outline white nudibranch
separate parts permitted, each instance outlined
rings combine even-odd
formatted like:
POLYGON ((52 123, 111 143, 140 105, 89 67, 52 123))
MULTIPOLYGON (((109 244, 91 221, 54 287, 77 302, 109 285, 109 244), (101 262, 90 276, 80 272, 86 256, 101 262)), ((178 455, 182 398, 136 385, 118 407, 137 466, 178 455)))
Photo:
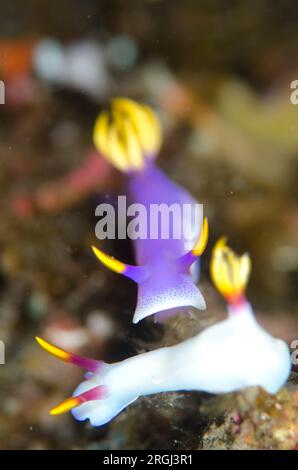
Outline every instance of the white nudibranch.
POLYGON ((50 353, 63 360, 80 366, 88 371, 86 378, 75 391, 73 396, 51 410, 51 414, 55 415, 71 410, 75 418, 82 421, 88 419, 93 426, 100 426, 110 421, 122 410, 139 397, 167 391, 203 391, 213 393, 224 393, 238 390, 250 386, 260 386, 270 393, 276 393, 287 380, 291 367, 289 350, 285 342, 274 338, 259 325, 255 318, 251 307, 243 294, 250 273, 250 260, 247 254, 238 258, 226 244, 223 238, 214 247, 211 265, 211 275, 216 286, 228 301, 229 311, 227 319, 208 328, 194 337, 174 346, 159 349, 132 357, 118 363, 108 364, 68 353, 38 338, 39 344, 50 353))

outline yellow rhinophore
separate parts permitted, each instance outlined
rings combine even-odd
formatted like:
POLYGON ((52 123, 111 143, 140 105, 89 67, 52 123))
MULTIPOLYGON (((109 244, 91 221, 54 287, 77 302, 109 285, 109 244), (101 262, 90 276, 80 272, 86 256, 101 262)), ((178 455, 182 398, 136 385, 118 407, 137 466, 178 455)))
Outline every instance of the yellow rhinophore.
POLYGON ((220 293, 225 297, 229 299, 243 294, 247 284, 251 269, 251 263, 249 255, 245 254, 241 256, 237 256, 226 244, 226 238, 222 237, 216 244, 213 250, 210 269, 213 282, 220 293))
POLYGON ((145 164, 145 158, 151 158, 157 155, 160 148, 162 139, 161 128, 158 118, 151 108, 145 105, 137 103, 132 100, 125 98, 117 98, 112 101, 110 112, 105 111, 100 114, 95 123, 94 132, 93 136, 95 145, 105 158, 121 171, 141 170, 145 164))

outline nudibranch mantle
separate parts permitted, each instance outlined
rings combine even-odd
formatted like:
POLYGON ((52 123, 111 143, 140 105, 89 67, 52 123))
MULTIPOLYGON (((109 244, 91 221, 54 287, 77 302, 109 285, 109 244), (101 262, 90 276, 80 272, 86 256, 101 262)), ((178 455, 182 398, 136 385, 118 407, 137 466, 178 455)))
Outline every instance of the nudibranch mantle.
POLYGON ((199 205, 189 193, 171 180, 155 165, 154 161, 161 144, 161 131, 158 119, 150 108, 127 99, 117 98, 112 103, 110 112, 102 112, 95 123, 94 142, 101 154, 117 168, 126 174, 126 188, 129 205, 138 204, 145 208, 145 213, 138 215, 139 222, 144 226, 149 225, 150 234, 156 229, 155 224, 148 216, 153 206, 180 209, 180 216, 169 217, 169 237, 164 239, 158 230, 156 237, 137 238, 133 242, 137 266, 128 266, 120 262, 115 268, 115 260, 97 248, 93 248, 99 260, 111 269, 133 279, 138 285, 138 298, 133 320, 134 324, 155 313, 155 319, 161 320, 175 312, 192 306, 198 309, 206 309, 204 298, 190 276, 190 267, 198 261, 206 245, 208 234, 207 222, 203 223, 202 211, 195 214, 185 210, 186 206, 196 210, 199 205), (187 227, 186 233, 182 229, 180 237, 174 237, 174 224, 179 223, 183 228, 187 227))

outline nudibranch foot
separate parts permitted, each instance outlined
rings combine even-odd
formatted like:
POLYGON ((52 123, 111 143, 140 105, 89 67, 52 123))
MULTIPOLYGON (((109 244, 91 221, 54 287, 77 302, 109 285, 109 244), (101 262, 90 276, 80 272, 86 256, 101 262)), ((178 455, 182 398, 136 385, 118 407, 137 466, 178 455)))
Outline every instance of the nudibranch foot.
POLYGON ((138 297, 136 309, 133 318, 133 323, 137 323, 141 320, 151 315, 155 315, 157 319, 156 314, 164 312, 167 318, 177 314, 179 308, 184 311, 188 308, 193 307, 200 310, 207 309, 204 298, 200 291, 195 285, 187 274, 172 274, 165 279, 161 273, 156 273, 155 277, 139 285, 138 290, 138 297))

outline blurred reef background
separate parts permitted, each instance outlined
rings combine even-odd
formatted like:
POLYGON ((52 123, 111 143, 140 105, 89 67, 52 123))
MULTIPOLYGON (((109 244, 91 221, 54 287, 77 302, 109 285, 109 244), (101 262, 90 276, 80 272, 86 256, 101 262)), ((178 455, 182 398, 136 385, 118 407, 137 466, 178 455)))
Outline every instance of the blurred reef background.
MULTIPOLYGON (((298 107, 290 102, 291 82, 298 79, 298 10, 295 2, 288 0, 147 0, 54 0, 41 2, 36 0, 2 0, 0 7, 0 78, 5 84, 5 105, 0 106, 0 336, 6 347, 6 364, 0 367, 0 449, 292 449, 298 446, 298 381, 295 367, 287 386, 274 398, 254 389, 222 397, 196 393, 171 393, 140 399, 108 425, 98 429, 74 421, 70 415, 55 418, 48 415, 48 410, 70 394, 82 376, 81 371, 50 358, 35 344, 34 336, 39 335, 68 350, 111 362, 164 345, 175 344, 225 316, 225 306, 210 283, 209 270, 210 251, 218 237, 226 234, 236 251, 251 253, 253 268, 248 294, 259 321, 272 333, 291 343, 298 335, 298 107), (121 177, 98 157, 92 143, 92 128, 97 113, 115 96, 125 96, 146 101, 157 109, 164 125, 164 143, 159 162, 165 172, 195 195, 203 204, 210 226, 210 240, 202 262, 201 286, 207 301, 207 312, 191 312, 188 318, 177 317, 165 325, 154 325, 151 318, 136 326, 130 324, 137 292, 133 283, 99 265, 89 248, 95 241, 95 206, 105 199, 114 197, 121 184, 121 177)), ((104 250, 126 261, 132 261, 131 245, 124 240, 104 243, 104 250)))

